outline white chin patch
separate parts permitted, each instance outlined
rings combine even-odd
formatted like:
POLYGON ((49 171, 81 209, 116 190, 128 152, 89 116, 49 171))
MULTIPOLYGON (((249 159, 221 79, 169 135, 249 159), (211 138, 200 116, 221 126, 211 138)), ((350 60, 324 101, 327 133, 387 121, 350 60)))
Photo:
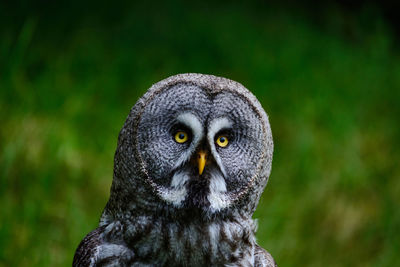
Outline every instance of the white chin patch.
POLYGON ((177 171, 174 175, 172 179, 170 188, 164 188, 158 192, 160 192, 160 194, 161 198, 165 200, 165 201, 174 205, 175 206, 180 206, 185 199, 187 195, 186 183, 189 179, 188 173, 185 171, 177 171))
POLYGON ((209 199, 211 209, 214 211, 218 211, 227 207, 230 203, 230 201, 226 193, 227 192, 226 185, 225 181, 222 174, 218 171, 213 169, 210 181, 210 192, 207 198, 209 199))

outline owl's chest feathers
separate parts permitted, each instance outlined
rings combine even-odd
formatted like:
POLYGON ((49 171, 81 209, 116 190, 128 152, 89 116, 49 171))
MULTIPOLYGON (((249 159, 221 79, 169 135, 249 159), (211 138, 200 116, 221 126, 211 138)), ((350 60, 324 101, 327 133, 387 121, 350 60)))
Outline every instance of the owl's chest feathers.
POLYGON ((182 265, 186 266, 215 265, 233 264, 243 266, 252 266, 254 259, 254 255, 255 237, 254 239, 255 226, 254 222, 250 219, 243 220, 217 221, 206 223, 193 222, 189 223, 167 222, 160 219, 152 221, 147 218, 138 218, 134 224, 124 226, 125 230, 124 238, 127 245, 134 253, 137 260, 144 263, 166 266, 173 266, 182 265))

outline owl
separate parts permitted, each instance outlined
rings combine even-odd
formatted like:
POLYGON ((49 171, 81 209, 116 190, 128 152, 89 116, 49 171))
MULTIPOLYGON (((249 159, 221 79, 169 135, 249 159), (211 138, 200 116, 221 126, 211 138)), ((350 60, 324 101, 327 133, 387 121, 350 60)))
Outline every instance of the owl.
POLYGON ((119 135, 114 161, 114 171, 109 200, 101 216, 99 226, 84 238, 77 249, 73 261, 73 266, 276 266, 271 254, 256 244, 255 235, 257 225, 252 217, 270 175, 273 150, 273 140, 267 115, 258 101, 243 85, 225 78, 200 74, 181 74, 173 76, 154 84, 132 108, 119 135))

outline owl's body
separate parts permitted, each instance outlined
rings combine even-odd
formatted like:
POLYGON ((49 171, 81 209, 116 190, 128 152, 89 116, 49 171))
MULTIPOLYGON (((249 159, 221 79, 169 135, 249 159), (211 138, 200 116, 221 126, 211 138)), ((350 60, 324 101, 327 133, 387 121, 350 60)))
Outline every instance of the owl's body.
POLYGON ((78 247, 73 262, 73 266, 275 266, 272 257, 255 243, 256 224, 251 218, 268 178, 271 168, 273 144, 267 116, 255 97, 241 85, 230 80, 209 75, 193 74, 183 74, 171 77, 152 86, 132 109, 120 134, 114 164, 114 176, 110 198, 105 208, 98 228, 87 235, 78 247))
POLYGON ((96 262, 93 266, 138 266, 275 266, 272 257, 264 250, 255 244, 254 235, 254 225, 251 220, 235 221, 222 221, 218 220, 212 223, 201 223, 194 221, 190 223, 184 222, 167 222, 162 219, 147 218, 141 217, 141 223, 130 223, 129 229, 138 232, 131 234, 118 222, 112 225, 118 229, 118 233, 110 231, 105 227, 100 227, 94 231, 82 243, 77 252, 76 259, 73 263, 77 266, 88 266, 96 262), (89 247, 91 252, 87 253, 89 247))

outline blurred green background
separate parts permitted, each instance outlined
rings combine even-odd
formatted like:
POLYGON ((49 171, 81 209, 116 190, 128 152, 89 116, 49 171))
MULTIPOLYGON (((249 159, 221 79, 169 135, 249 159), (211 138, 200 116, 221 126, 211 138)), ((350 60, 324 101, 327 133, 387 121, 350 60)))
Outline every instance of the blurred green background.
POLYGON ((241 82, 257 96, 270 116, 275 144, 274 160, 271 177, 255 216, 259 221, 258 242, 273 255, 279 266, 396 266, 400 261, 400 122, 400 58, 399 41, 393 26, 378 6, 370 3, 351 8, 333 2, 317 5, 316 1, 287 5, 255 1, 246 3, 202 1, 188 5, 185 1, 130 3, 114 1, 107 3, 98 2, 2 1, 0 8, 0 266, 70 266, 76 248, 82 238, 97 225, 102 210, 107 201, 112 178, 113 158, 118 134, 132 105, 154 83, 176 73, 197 72, 222 76, 241 82))

